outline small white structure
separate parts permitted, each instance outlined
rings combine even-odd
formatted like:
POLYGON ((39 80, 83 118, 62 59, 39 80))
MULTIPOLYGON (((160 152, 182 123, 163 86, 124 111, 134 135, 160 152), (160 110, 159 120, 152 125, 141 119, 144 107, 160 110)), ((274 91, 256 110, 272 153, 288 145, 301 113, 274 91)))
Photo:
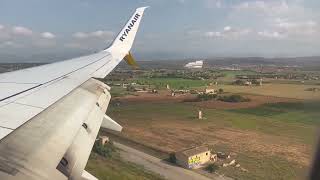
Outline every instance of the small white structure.
POLYGON ((103 145, 104 147, 105 144, 109 142, 109 137, 105 136, 99 136, 99 140, 102 146, 103 145))
POLYGON ((251 81, 247 81, 243 84, 246 86, 251 86, 252 84, 252 82, 251 81))
POLYGON ((194 69, 201 69, 203 66, 203 60, 198 60, 200 61, 190 62, 185 65, 185 68, 194 69))
POLYGON ((211 88, 206 88, 205 90, 205 94, 216 94, 216 93, 215 89, 211 88))
POLYGON ((201 119, 199 120, 203 119, 203 115, 201 110, 199 110, 198 113, 198 119, 201 119))
POLYGON ((215 162, 218 160, 217 154, 211 154, 210 161, 215 162))

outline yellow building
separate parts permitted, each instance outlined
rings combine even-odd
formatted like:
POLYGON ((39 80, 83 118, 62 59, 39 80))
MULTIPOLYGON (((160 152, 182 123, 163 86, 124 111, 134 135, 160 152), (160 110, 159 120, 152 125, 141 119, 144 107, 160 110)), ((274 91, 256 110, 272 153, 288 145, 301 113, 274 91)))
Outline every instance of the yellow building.
POLYGON ((181 166, 186 168, 193 169, 200 168, 201 166, 202 165, 210 161, 211 152, 208 148, 208 147, 201 146, 203 147, 197 147, 181 151, 176 153, 176 163, 181 166))

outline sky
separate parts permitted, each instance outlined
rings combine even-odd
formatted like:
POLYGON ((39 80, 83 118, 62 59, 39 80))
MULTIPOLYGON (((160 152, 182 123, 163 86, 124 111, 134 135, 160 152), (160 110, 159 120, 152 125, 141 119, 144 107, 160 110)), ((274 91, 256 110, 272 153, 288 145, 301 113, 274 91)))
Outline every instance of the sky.
POLYGON ((30 0, 26 1, 16 0, 0 0, 0 62, 49 62, 61 60, 94 52, 108 47, 117 34, 137 7, 144 6, 151 6, 146 11, 132 50, 133 54, 140 60, 174 59, 228 57, 244 57, 248 56, 277 57, 320 56, 320 0, 314 0, 67 0, 30 0))

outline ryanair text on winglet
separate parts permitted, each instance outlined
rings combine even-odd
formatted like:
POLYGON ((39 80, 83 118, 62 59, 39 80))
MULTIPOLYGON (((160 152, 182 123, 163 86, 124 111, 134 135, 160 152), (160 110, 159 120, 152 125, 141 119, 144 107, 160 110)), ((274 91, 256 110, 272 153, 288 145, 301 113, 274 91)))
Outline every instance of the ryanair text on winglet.
POLYGON ((141 15, 137 13, 136 13, 134 17, 131 21, 127 28, 125 29, 122 35, 119 40, 123 42, 125 40, 129 33, 131 31, 135 24, 138 20, 141 15))

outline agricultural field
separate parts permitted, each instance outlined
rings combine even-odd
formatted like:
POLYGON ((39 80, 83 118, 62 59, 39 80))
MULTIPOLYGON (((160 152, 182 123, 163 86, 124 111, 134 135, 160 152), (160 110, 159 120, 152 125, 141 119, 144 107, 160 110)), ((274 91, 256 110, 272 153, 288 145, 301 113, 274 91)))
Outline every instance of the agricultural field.
MULTIPOLYGON (((222 89, 226 92, 258 95, 279 97, 286 98, 290 98, 303 100, 320 99, 320 81, 316 80, 307 80, 303 81, 299 80, 269 79, 267 78, 263 80, 263 85, 261 86, 254 85, 250 86, 245 86, 235 85, 231 84, 236 80, 236 75, 257 75, 257 73, 253 71, 218 71, 213 74, 222 74, 222 76, 216 79, 206 79, 200 80, 179 78, 163 77, 149 78, 144 75, 140 75, 133 78, 127 80, 126 83, 136 83, 142 85, 146 85, 152 88, 160 90, 166 89, 166 86, 169 85, 171 89, 193 89, 202 90, 208 86, 210 86, 216 89, 222 89), (316 89, 316 91, 311 91, 307 89, 316 89), (214 85, 216 81, 219 85, 214 85)), ((115 96, 126 95, 124 88, 118 87, 114 87, 117 89, 113 91, 115 96)), ((121 83, 121 81, 117 81, 113 83, 121 83)))
POLYGON ((117 87, 111 92, 116 96, 110 106, 107 113, 124 127, 123 132, 118 135, 122 138, 160 152, 163 157, 163 152, 170 153, 194 146, 207 145, 215 152, 221 151, 231 153, 233 158, 237 160, 247 172, 241 171, 234 167, 220 167, 217 172, 236 179, 304 179, 310 167, 314 145, 317 137, 317 129, 320 124, 320 111, 318 111, 320 104, 320 84, 315 80, 302 82, 298 80, 270 79, 265 79, 262 86, 255 85, 249 86, 232 85, 231 82, 236 80, 237 75, 257 75, 255 71, 219 71, 223 76, 213 79, 206 79, 200 80, 166 77, 153 77, 137 76, 128 80, 127 83, 134 83, 147 85, 158 90, 157 94, 128 92, 123 88, 117 87), (209 86, 214 89, 223 89, 222 93, 217 96, 240 95, 251 101, 234 103, 219 101, 218 98, 206 101, 194 101, 197 95, 188 93, 171 96, 171 90, 166 89, 167 84, 172 89, 203 90, 209 86), (201 120, 197 119, 198 110, 202 111, 205 117, 201 120))
POLYGON ((217 88, 221 88, 228 92, 237 93, 253 94, 266 96, 270 96, 288 98, 300 99, 305 100, 316 99, 320 99, 320 92, 307 91, 308 88, 320 88, 320 86, 319 85, 315 85, 293 84, 282 84, 268 83, 270 84, 265 84, 262 86, 246 86, 224 85, 219 85, 215 87, 217 88))
POLYGON ((203 121, 196 118, 198 106, 191 103, 175 102, 167 103, 141 102, 122 103, 120 106, 110 108, 108 114, 124 126, 122 135, 135 141, 169 153, 193 146, 198 145, 206 144, 212 147, 216 151, 225 151, 237 154, 235 157, 244 168, 249 169, 246 173, 225 168, 220 169, 219 172, 224 173, 229 176, 241 179, 262 179, 269 176, 269 172, 275 172, 274 176, 268 179, 298 179, 302 177, 310 164, 312 155, 312 150, 316 135, 316 127, 319 123, 318 118, 320 114, 315 107, 319 105, 318 103, 314 104, 292 103, 294 102, 268 104, 252 108, 234 109, 224 109, 202 108, 205 118, 203 121), (313 107, 309 109, 303 108, 308 106, 313 107))
MULTIPOLYGON (((268 83, 261 86, 241 86, 222 84, 211 86, 215 89, 223 89, 225 94, 240 94, 252 101, 247 102, 231 103, 214 100, 199 102, 188 101, 196 95, 185 94, 174 97, 170 97, 170 90, 165 90, 167 83, 172 88, 198 89, 202 90, 213 80, 192 80, 176 78, 138 78, 131 81, 138 82, 162 89, 158 94, 144 94, 134 93, 127 95, 123 89, 116 89, 123 94, 114 99, 112 104, 107 113, 125 127, 120 136, 160 151, 169 153, 194 146, 206 144, 215 151, 221 151, 230 152, 234 157, 248 172, 244 172, 234 168, 219 168, 218 173, 238 179, 300 179, 305 177, 311 162, 313 149, 316 140, 317 128, 320 124, 318 107, 320 106, 320 93, 316 91, 305 91, 309 88, 318 88, 318 85, 308 85, 296 83, 268 83), (198 110, 202 110, 205 118, 201 120, 196 119, 198 110)), ((233 78, 235 74, 223 77, 233 78)))

